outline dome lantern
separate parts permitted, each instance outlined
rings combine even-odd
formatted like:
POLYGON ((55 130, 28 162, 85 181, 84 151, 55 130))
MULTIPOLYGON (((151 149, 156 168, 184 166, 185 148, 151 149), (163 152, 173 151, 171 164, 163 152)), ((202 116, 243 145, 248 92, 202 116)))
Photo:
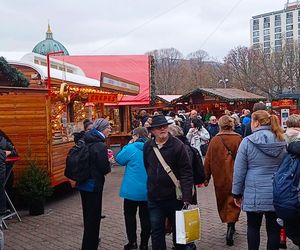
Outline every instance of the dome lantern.
POLYGON ((50 27, 50 24, 48 24, 48 28, 46 34, 46 39, 40 42, 33 48, 32 52, 44 55, 46 55, 50 52, 54 52, 63 51, 64 53, 64 55, 69 55, 69 53, 65 47, 59 42, 53 39, 53 34, 50 27))

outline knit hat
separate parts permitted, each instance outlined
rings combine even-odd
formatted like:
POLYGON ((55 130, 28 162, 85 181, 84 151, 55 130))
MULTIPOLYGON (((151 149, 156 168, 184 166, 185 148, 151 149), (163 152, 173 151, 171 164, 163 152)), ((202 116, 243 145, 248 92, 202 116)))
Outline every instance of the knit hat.
POLYGON ((84 130, 87 130, 88 127, 94 123, 88 119, 85 119, 83 122, 84 130))
POLYGON ((109 122, 105 119, 104 118, 100 118, 98 119, 94 122, 93 127, 94 128, 101 132, 102 131, 109 127, 110 126, 109 122))

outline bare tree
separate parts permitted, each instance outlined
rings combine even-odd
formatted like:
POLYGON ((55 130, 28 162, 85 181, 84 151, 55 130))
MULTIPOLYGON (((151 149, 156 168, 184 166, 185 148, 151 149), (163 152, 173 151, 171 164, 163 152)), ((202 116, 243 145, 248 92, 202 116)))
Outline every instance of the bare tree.
POLYGON ((166 48, 168 49, 163 49, 151 51, 146 54, 152 55, 155 61, 156 68, 155 69, 155 76, 157 91, 157 93, 162 94, 168 94, 175 93, 179 90, 178 83, 182 81, 183 76, 183 72, 182 62, 183 56, 181 52, 173 48, 166 48))

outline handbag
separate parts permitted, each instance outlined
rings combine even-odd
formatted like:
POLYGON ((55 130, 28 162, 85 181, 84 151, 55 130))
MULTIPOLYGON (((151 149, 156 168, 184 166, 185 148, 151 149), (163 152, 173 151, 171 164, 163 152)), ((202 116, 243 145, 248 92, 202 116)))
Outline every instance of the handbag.
POLYGON ((164 169, 172 180, 175 186, 176 195, 176 199, 178 200, 182 200, 182 193, 179 180, 178 180, 170 167, 165 161, 160 152, 158 148, 154 147, 153 148, 153 149, 159 161, 163 167, 164 169))
POLYGON ((200 213, 199 208, 195 208, 191 209, 176 211, 176 243, 179 244, 187 244, 200 239, 201 233, 200 213))
POLYGON ((200 148, 202 156, 205 156, 208 150, 208 143, 206 143, 201 145, 200 144, 200 148))

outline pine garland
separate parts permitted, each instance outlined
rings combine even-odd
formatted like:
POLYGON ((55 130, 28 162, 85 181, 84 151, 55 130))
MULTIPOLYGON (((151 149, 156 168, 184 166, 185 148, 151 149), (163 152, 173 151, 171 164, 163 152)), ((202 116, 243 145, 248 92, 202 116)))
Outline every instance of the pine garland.
POLYGON ((10 66, 7 62, 4 57, 0 57, 0 71, 7 80, 11 82, 13 87, 27 87, 29 86, 29 82, 27 78, 24 75, 24 74, 15 68, 10 66))
POLYGON ((155 61, 153 56, 150 56, 150 64, 151 62, 150 69, 150 91, 151 89, 150 96, 150 102, 152 106, 155 102, 156 98, 156 93, 155 76, 155 61))

